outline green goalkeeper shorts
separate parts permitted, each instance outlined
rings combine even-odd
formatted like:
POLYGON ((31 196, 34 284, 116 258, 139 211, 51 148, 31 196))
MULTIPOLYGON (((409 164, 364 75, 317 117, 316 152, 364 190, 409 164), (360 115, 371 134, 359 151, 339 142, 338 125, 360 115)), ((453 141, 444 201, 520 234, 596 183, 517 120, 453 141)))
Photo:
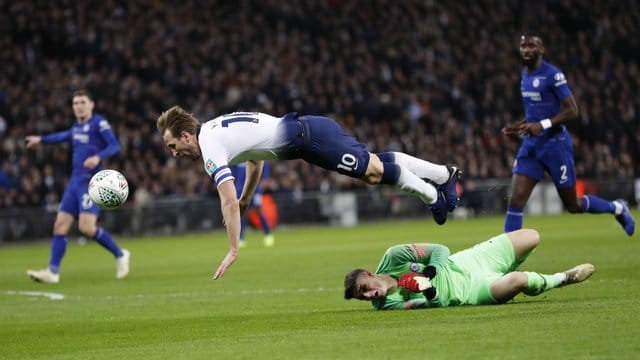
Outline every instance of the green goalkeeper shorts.
POLYGON ((471 248, 455 254, 449 257, 458 267, 466 272, 468 277, 469 283, 465 290, 464 303, 471 305, 492 304, 498 303, 491 294, 491 285, 510 271, 515 262, 515 251, 512 243, 506 233, 498 236, 494 237, 471 248))

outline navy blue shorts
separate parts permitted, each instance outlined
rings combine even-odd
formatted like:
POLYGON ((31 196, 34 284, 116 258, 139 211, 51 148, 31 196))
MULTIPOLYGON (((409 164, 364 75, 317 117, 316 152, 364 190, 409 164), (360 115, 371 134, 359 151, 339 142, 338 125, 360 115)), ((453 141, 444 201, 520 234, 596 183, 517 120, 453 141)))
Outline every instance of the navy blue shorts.
POLYGON ((67 187, 63 195, 59 208, 59 210, 68 213, 77 218, 81 212, 86 212, 98 215, 100 212, 100 208, 89 198, 88 191, 88 185, 89 179, 84 176, 80 177, 71 177, 67 187))
POLYGON ((304 139, 301 149, 300 157, 306 161, 324 168, 330 170, 336 171, 342 174, 355 178, 362 178, 366 171, 370 159, 370 155, 365 145, 356 140, 356 138, 348 134, 333 119, 323 116, 305 115, 297 117, 303 126, 304 139))
POLYGON ((539 181, 543 178, 545 170, 550 175, 557 188, 569 188, 575 186, 576 180, 573 149, 570 134, 565 130, 546 137, 534 137, 526 138, 522 144, 513 167, 513 173, 523 175, 535 180, 539 181))

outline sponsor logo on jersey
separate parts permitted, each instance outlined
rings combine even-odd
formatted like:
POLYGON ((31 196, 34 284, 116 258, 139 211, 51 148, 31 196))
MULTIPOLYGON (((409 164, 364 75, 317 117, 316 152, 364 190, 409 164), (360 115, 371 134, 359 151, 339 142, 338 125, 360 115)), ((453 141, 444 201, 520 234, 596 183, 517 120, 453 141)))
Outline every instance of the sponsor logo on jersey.
POLYGON ((541 96, 540 92, 530 91, 522 91, 522 97, 530 99, 532 101, 541 101, 541 96))
POLYGON ((208 159, 205 164, 205 167, 206 171, 210 174, 214 172, 212 171, 215 171, 217 167, 213 161, 209 159, 208 159))
POLYGON ((73 135, 73 140, 84 144, 89 143, 89 134, 75 133, 73 135))

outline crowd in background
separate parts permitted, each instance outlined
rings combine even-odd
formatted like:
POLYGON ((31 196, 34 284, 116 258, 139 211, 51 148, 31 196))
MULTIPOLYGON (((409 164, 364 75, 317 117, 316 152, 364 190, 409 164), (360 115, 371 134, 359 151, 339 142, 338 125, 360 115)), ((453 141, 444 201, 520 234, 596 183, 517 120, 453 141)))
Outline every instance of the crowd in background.
MULTIPOLYGON (((10 1, 0 1, 0 208, 56 205, 70 173, 70 146, 45 145, 34 151, 25 149, 24 136, 68 129, 74 122, 70 95, 78 88, 87 88, 95 98, 97 111, 109 120, 121 144, 122 152, 104 165, 122 171, 129 180, 134 203, 165 195, 214 196, 215 189, 202 170, 202 163, 183 162, 170 158, 154 125, 160 112, 177 103, 203 120, 231 111, 263 111, 278 116, 290 112, 331 115, 374 152, 399 150, 439 163, 455 163, 465 171, 465 178, 509 178, 519 141, 502 136, 500 128, 523 118, 519 87, 520 67, 518 53, 519 37, 524 29, 542 35, 547 47, 546 58, 563 70, 580 108, 580 118, 569 123, 574 139, 578 177, 601 178, 640 177, 640 25, 640 2, 631 0, 586 2, 576 1, 478 1, 468 2, 424 0, 394 1, 321 0, 313 1, 246 0, 209 2, 205 1, 10 1)), ((298 161, 275 163, 268 191, 287 193, 361 187, 359 182, 298 161)))

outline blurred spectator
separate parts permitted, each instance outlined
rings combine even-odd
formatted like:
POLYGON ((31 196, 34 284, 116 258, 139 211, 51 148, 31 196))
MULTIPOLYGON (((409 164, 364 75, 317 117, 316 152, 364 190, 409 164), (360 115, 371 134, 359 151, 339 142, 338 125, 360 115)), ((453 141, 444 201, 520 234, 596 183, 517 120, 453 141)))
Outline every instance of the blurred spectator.
MULTIPOLYGON (((283 114, 291 109, 304 113, 326 113, 340 120, 345 129, 367 140, 370 152, 401 150, 438 163, 454 162, 464 169, 466 178, 509 177, 517 143, 500 138, 500 127, 521 117, 516 40, 523 30, 535 30, 545 36, 551 51, 546 57, 563 69, 574 90, 582 118, 569 125, 574 136, 578 177, 602 178, 640 176, 640 73, 639 2, 632 0, 586 3, 575 0, 534 2, 508 1, 443 2, 424 0, 362 2, 355 0, 201 2, 91 1, 72 3, 60 0, 48 2, 44 12, 38 2, 0 1, 0 172, 1 207, 44 205, 61 194, 70 164, 69 149, 25 153, 23 135, 68 129, 74 119, 68 105, 72 91, 85 86, 99 99, 96 105, 113 125, 123 147, 121 156, 107 165, 125 172, 133 189, 144 184, 155 197, 179 192, 195 196, 215 194, 210 185, 194 180, 183 191, 173 185, 203 171, 198 164, 183 162, 167 164, 154 121, 161 110, 176 104, 192 110, 199 119, 237 110, 283 114), (21 181, 36 166, 46 190, 21 181), (180 173, 163 171, 164 166, 178 166, 186 170, 180 173), (56 173, 44 169, 52 163, 56 173)), ((295 161, 274 169, 274 192, 292 193, 362 186, 295 161)))

